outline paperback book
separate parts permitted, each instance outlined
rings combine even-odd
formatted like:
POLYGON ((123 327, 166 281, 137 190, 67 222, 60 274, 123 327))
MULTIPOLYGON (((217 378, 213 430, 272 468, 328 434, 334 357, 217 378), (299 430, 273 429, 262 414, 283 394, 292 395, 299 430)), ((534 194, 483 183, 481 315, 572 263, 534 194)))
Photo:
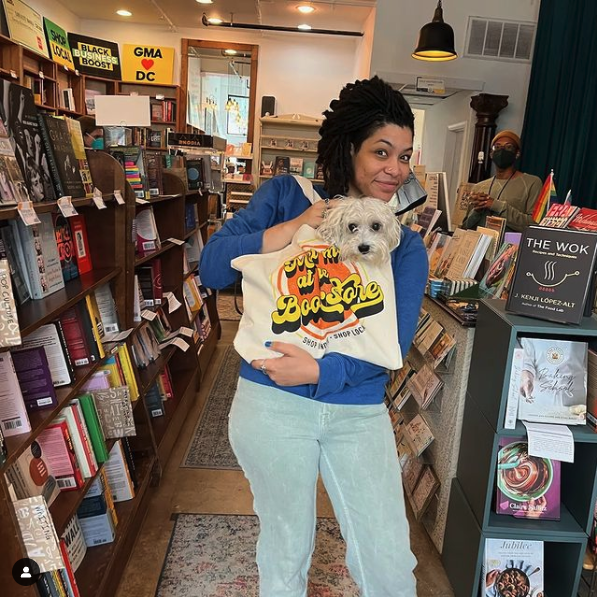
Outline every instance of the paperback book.
POLYGON ((561 466, 561 461, 528 455, 528 444, 525 437, 516 438, 510 437, 501 437, 499 441, 499 448, 497 460, 497 474, 496 513, 521 518, 560 520, 561 466))
POLYGON ((593 233, 534 226, 526 229, 522 236, 512 287, 507 304, 508 311, 531 317, 564 323, 579 324, 584 314, 585 304, 590 298, 593 278, 595 274, 595 261, 597 253, 597 236, 593 233))
POLYGON ((483 277, 479 285, 479 293, 481 297, 501 299, 507 294, 513 275, 518 252, 518 245, 511 243, 505 242, 500 248, 496 256, 483 277))
POLYGON ((549 338, 523 338, 519 340, 524 351, 519 384, 519 419, 533 422, 556 423, 571 425, 584 425, 586 421, 588 343, 549 338))

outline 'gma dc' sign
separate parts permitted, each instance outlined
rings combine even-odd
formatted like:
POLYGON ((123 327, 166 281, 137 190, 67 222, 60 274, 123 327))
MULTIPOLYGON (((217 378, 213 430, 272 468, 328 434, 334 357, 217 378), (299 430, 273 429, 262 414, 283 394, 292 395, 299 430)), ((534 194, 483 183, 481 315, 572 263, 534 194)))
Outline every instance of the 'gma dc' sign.
POLYGON ((124 44, 122 52, 122 81, 154 84, 159 85, 171 85, 173 81, 174 53, 174 48, 151 46, 145 46, 128 44, 124 44))

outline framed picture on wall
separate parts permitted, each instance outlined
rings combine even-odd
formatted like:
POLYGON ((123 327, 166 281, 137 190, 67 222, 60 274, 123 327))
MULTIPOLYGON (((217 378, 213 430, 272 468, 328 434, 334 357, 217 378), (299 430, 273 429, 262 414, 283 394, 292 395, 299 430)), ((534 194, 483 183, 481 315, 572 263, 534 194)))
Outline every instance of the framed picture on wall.
POLYGON ((248 131, 248 121, 249 97, 234 95, 229 95, 226 106, 227 114, 227 133, 230 135, 235 135, 246 136, 248 131))

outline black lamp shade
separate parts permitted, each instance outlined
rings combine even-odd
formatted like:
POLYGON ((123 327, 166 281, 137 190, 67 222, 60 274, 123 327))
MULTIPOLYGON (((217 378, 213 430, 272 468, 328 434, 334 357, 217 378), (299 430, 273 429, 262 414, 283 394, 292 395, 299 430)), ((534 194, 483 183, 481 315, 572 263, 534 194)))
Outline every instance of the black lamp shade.
POLYGON ((454 32, 451 26, 444 22, 443 17, 443 12, 440 1, 434 15, 433 21, 423 26, 420 31, 417 47, 412 54, 412 58, 429 61, 444 61, 456 59, 457 55, 454 45, 454 32))

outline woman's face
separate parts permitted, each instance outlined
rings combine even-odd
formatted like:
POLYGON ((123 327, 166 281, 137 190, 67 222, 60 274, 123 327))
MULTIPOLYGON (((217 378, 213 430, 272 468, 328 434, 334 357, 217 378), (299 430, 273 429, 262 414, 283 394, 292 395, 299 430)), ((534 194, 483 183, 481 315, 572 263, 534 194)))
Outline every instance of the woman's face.
POLYGON ((394 124, 387 124, 377 130, 363 142, 359 150, 353 156, 354 179, 350 185, 349 191, 351 195, 371 196, 388 202, 408 176, 410 169, 409 163, 413 150, 413 136, 411 130, 394 124))

